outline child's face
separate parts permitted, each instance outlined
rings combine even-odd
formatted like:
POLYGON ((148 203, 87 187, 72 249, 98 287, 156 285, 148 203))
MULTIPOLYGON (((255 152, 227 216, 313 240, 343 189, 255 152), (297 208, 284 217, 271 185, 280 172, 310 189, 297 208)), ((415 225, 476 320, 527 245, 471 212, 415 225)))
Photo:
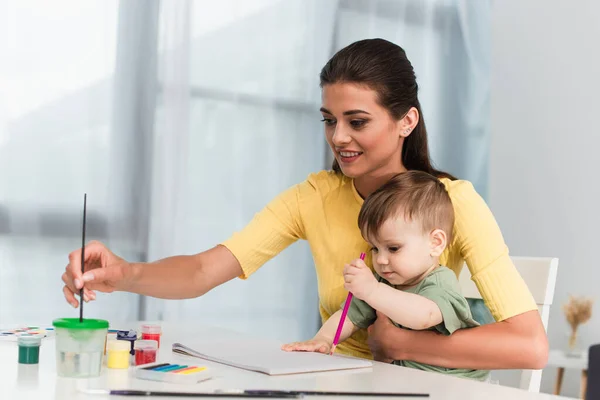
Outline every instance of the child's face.
POLYGON ((373 238, 369 241, 373 247, 372 252, 373 265, 376 272, 382 277, 394 285, 409 285, 419 282, 423 276, 434 264, 438 250, 432 233, 424 232, 421 225, 418 221, 407 221, 402 215, 386 220, 378 232, 378 238, 373 238))

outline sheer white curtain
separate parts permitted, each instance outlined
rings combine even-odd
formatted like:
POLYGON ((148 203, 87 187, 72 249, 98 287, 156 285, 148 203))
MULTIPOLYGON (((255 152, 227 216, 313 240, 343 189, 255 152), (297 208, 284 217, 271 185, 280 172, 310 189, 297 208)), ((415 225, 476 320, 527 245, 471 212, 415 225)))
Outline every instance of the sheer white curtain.
MULTIPOLYGON (((161 14, 159 42, 171 43, 159 55, 159 76, 162 92, 157 111, 154 171, 161 170, 164 177, 152 183, 163 189, 154 192, 151 237, 163 239, 151 243, 150 254, 157 256, 194 253, 214 246, 245 225, 253 215, 284 189, 305 179, 309 173, 323 168, 325 145, 319 120, 320 92, 318 86, 318 72, 329 56, 336 2, 295 1, 223 1, 218 3, 202 1, 188 1, 165 3, 166 10, 161 14), (179 29, 163 29, 176 21, 179 29), (183 90, 188 81, 188 91, 183 90)), ((198 299, 183 301, 148 301, 148 318, 156 318, 200 321, 241 331, 258 333, 283 340, 299 339, 314 333, 318 326, 316 282, 311 256, 307 244, 298 242, 272 261, 248 281, 234 280, 198 299)))
MULTIPOLYGON (((242 227, 270 200, 284 189, 304 179, 309 172, 323 169, 326 150, 318 112, 320 97, 317 74, 333 52, 353 41, 369 37, 384 37, 404 47, 415 66, 422 89, 421 98, 431 136, 433 156, 439 166, 474 182, 479 189, 485 191, 487 164, 487 108, 486 21, 474 25, 474 15, 485 17, 490 3, 442 0, 416 1, 225 1, 218 4, 197 0, 191 2, 191 13, 187 1, 168 3, 162 12, 159 42, 173 43, 159 55, 159 78, 163 92, 158 105, 154 168, 164 175, 152 183, 163 189, 154 192, 151 226, 162 227, 160 232, 151 229, 150 237, 163 238, 150 244, 150 254, 157 256, 197 252, 214 246, 242 227), (182 116, 165 125, 169 115, 173 116, 180 112, 182 116), (178 20, 179 29, 162 29, 178 20), (182 89, 189 82, 189 97, 182 89)), ((241 331, 258 333, 283 340, 306 338, 318 328, 316 287, 311 255, 305 243, 297 243, 270 262, 248 281, 234 280, 198 299, 183 301, 148 301, 148 317, 181 320, 192 319, 241 331)))
MULTIPOLYGON (((109 188, 113 180, 126 179, 128 171, 119 168, 111 173, 109 166, 118 145, 112 134, 114 109, 113 99, 121 94, 119 86, 115 85, 119 16, 119 3, 115 0, 61 0, 50 2, 26 0, 0 3, 0 167, 0 326, 20 324, 45 324, 58 317, 78 316, 78 312, 67 305, 63 298, 61 275, 68 261, 67 254, 81 245, 81 226, 84 191, 88 193, 87 238, 108 241, 114 220, 111 208, 115 197, 127 197, 129 192, 111 192, 109 188)), ((138 296, 118 293, 110 296, 100 295, 98 301, 85 307, 85 315, 120 320, 136 318, 138 296)), ((121 245, 130 249, 124 256, 134 258, 139 251, 121 245)), ((115 238, 114 245, 121 243, 115 238)))
POLYGON ((429 135, 432 158, 438 167, 473 183, 482 197, 487 194, 489 147, 489 81, 491 34, 491 0, 341 0, 339 17, 336 33, 335 50, 339 49, 354 41, 366 38, 379 37, 389 40, 403 47, 415 69, 420 90, 420 98, 429 135))
MULTIPOLYGON (((58 0, 49 5, 40 0, 1 3, 0 9, 0 171, 0 324, 37 323, 77 313, 63 302, 59 277, 67 262, 67 253, 79 246, 82 193, 88 192, 88 238, 106 241, 117 253, 131 260, 153 260, 175 254, 192 254, 214 246, 240 229, 279 192, 325 167, 326 147, 318 110, 320 105, 319 71, 334 51, 355 40, 379 36, 403 45, 416 68, 435 161, 442 168, 474 181, 480 191, 485 191, 487 167, 487 29, 488 1, 445 0, 339 0, 170 0, 88 0, 58 0), (21 298, 25 296, 40 307, 26 307, 21 298)), ((117 320, 145 317, 150 319, 195 320, 284 340, 304 339, 315 332, 319 323, 314 267, 307 244, 300 241, 282 253, 247 281, 235 280, 198 299, 185 301, 139 300, 137 296, 120 293, 102 296, 87 308, 87 315, 117 320)))

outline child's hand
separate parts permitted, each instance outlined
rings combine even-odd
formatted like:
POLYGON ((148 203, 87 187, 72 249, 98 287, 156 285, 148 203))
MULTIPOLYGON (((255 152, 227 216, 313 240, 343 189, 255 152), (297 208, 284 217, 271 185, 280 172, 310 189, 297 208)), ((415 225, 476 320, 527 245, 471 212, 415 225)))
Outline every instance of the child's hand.
POLYGON ((301 342, 295 342, 288 344, 282 345, 282 350, 289 351, 301 351, 310 352, 329 353, 331 349, 332 344, 325 340, 317 338, 312 339, 307 341, 301 342))
POLYGON ((362 259, 356 259, 349 264, 345 265, 343 272, 345 284, 344 287, 356 297, 364 301, 375 291, 378 286, 378 283, 372 272, 364 262, 362 259))

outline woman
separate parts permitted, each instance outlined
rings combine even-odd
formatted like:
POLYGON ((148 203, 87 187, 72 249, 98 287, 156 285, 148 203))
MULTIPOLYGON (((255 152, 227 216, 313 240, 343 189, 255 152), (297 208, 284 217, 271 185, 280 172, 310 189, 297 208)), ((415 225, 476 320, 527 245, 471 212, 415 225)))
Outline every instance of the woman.
MULTIPOLYGON (((129 263, 115 255, 100 243, 94 242, 86 247, 85 274, 81 275, 80 250, 72 252, 63 278, 65 298, 76 308, 79 304, 74 295, 84 285, 84 301, 94 300, 96 291, 109 292, 117 290, 170 299, 194 298, 235 277, 246 278, 297 239, 308 239, 317 270, 321 317, 325 320, 338 309, 345 298, 342 274, 343 265, 369 249, 357 226, 357 216, 363 200, 394 175, 409 170, 421 170, 436 176, 444 183, 451 197, 456 216, 454 239, 441 258, 441 263, 459 273, 465 260, 487 305, 497 322, 443 337, 430 332, 410 331, 395 327, 382 315, 371 328, 367 345, 367 333, 361 330, 337 348, 343 353, 382 360, 402 359, 455 368, 486 369, 514 368, 537 369, 545 365, 547 357, 547 339, 535 302, 511 261, 500 231, 489 209, 469 182, 457 180, 449 174, 434 169, 430 162, 425 124, 417 95, 418 87, 412 66, 401 48, 381 38, 356 42, 338 52, 321 70, 322 112, 327 141, 335 156, 333 170, 311 174, 307 180, 283 192, 270 203, 242 230, 220 245, 196 255, 171 257, 151 263, 129 263)), ((371 265, 370 252, 366 264, 371 265)))

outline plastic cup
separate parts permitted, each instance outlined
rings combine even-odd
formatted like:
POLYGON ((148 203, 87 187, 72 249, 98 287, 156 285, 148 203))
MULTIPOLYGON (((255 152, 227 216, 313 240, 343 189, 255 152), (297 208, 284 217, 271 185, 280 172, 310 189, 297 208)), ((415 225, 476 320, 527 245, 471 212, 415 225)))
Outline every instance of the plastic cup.
POLYGON ((142 337, 140 338, 143 340, 155 340, 157 343, 159 348, 160 346, 160 342, 162 331, 161 327, 160 325, 152 324, 144 324, 141 328, 142 337))
POLYGON ((107 335, 109 323, 105 320, 95 319, 85 319, 81 322, 76 318, 64 318, 54 320, 53 323, 56 333, 56 364, 58 376, 67 377, 82 378, 99 376, 101 372, 105 340, 107 335))
POLYGON ((107 367, 113 369, 125 369, 129 367, 130 351, 130 343, 126 341, 118 340, 112 340, 108 341, 107 348, 107 367))
POLYGON ((39 352, 42 338, 38 335, 34 336, 30 335, 22 335, 17 338, 18 344, 18 362, 21 364, 39 364, 39 352))
POLYGON ((134 345, 135 351, 135 365, 141 365, 156 362, 158 346, 158 343, 154 340, 137 340, 134 345))

